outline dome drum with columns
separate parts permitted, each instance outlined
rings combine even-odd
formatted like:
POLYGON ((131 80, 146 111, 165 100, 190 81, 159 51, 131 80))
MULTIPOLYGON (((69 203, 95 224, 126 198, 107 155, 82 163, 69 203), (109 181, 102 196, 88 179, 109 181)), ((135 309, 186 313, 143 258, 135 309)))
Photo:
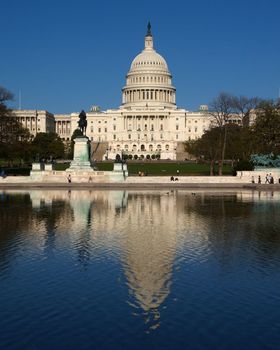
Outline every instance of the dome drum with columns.
POLYGON ((176 107, 176 90, 172 84, 172 76, 169 71, 167 64, 164 58, 153 49, 153 37, 151 31, 151 27, 149 22, 147 33, 145 37, 145 48, 140 54, 136 56, 132 63, 129 71, 126 77, 126 85, 122 90, 123 94, 122 107, 141 106, 163 106, 171 108, 176 107))

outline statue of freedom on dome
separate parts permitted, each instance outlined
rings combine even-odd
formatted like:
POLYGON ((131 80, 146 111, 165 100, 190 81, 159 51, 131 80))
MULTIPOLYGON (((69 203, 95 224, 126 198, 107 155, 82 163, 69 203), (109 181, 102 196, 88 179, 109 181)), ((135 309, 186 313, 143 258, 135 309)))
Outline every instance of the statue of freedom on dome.
POLYGON ((79 118, 78 125, 83 135, 86 135, 87 122, 86 118, 87 118, 86 114, 84 110, 83 109, 79 115, 79 118))
POLYGON ((149 20, 147 27, 147 32, 146 36, 152 36, 151 28, 151 24, 149 20))

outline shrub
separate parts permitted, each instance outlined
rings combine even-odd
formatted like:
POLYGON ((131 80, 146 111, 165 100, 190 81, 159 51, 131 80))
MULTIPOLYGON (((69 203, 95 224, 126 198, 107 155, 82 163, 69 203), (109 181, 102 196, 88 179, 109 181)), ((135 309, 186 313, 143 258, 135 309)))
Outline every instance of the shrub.
POLYGON ((248 170, 253 170, 253 166, 251 162, 247 161, 241 161, 243 160, 239 161, 235 166, 234 165, 233 172, 234 177, 237 173, 237 171, 248 170))

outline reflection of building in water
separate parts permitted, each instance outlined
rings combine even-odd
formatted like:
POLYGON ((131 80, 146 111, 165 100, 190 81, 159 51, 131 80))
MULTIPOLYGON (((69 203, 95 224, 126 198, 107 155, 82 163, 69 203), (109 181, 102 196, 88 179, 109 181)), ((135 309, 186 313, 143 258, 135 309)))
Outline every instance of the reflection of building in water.
MULTIPOLYGON (((191 239, 191 232, 197 232, 196 227, 203 224, 197 220, 196 212, 191 212, 186 216, 186 204, 191 199, 190 195, 180 191, 82 191, 49 190, 51 191, 29 191, 33 207, 33 212, 40 212, 45 207, 49 207, 55 212, 61 207, 60 214, 56 216, 51 225, 45 226, 43 230, 56 233, 52 235, 46 234, 42 237, 42 246, 48 245, 57 248, 74 250, 79 263, 84 269, 92 257, 96 255, 102 256, 110 251, 110 255, 118 254, 123 264, 129 290, 129 303, 134 306, 134 311, 144 316, 150 328, 157 327, 160 321, 160 312, 164 302, 170 292, 174 259, 176 252, 178 235, 186 241, 191 239)), ((192 250, 195 242, 192 242, 192 250)), ((197 240, 197 245, 201 241, 197 240)), ((203 238, 207 240, 207 236, 203 238)))
POLYGON ((127 278, 129 288, 132 293, 135 300, 134 306, 142 308, 146 316, 146 320, 151 328, 155 328, 159 325, 160 317, 159 308, 169 294, 171 282, 173 262, 176 250, 176 232, 172 226, 172 220, 165 220, 175 214, 176 198, 172 196, 160 195, 138 194, 129 195, 127 217, 129 224, 128 228, 124 233, 123 245, 125 274, 127 278))
MULTIPOLYGON (((267 228, 266 217, 269 208, 270 216, 277 222, 279 215, 279 194, 275 193, 278 205, 267 199, 267 192, 235 191, 213 191, 209 192, 199 191, 87 191, 44 190, 38 191, 22 192, 18 205, 9 209, 7 205, 0 214, 1 223, 0 232, 0 254, 1 252, 1 241, 5 241, 7 260, 14 250, 14 235, 24 230, 24 244, 37 252, 41 250, 45 256, 58 250, 68 252, 74 256, 80 267, 86 268, 93 258, 101 258, 105 256, 122 262, 129 293, 128 302, 133 308, 134 313, 142 315, 150 328, 158 327, 161 321, 160 316, 167 297, 170 293, 175 258, 178 253, 181 258, 199 262, 208 254, 212 254, 219 258, 224 266, 234 259, 234 253, 247 237, 247 232, 251 232, 254 240, 261 246, 266 237, 265 231, 260 237, 261 227, 267 228), (261 202, 261 206, 253 204, 261 202), (267 205, 268 209, 262 210, 267 205)), ((269 231, 274 233, 273 221, 269 231)), ((278 239, 275 232, 274 246, 278 239)), ((112 275, 108 271, 108 279, 112 275)))

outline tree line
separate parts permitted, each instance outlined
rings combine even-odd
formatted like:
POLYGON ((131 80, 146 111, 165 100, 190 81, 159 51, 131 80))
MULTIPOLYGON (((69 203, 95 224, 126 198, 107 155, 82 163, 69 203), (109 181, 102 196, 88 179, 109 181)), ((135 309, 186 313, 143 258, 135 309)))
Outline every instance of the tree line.
POLYGON ((201 138, 194 140, 186 141, 185 146, 187 152, 197 158, 210 162, 210 175, 214 175, 214 164, 218 162, 218 174, 222 176, 224 160, 231 160, 233 164, 239 164, 250 169, 250 156, 253 154, 274 154, 276 157, 280 152, 280 101, 264 100, 257 97, 249 98, 242 96, 238 97, 225 93, 221 93, 209 104, 209 109, 206 113, 212 120, 212 124, 209 130, 205 131, 201 138), (235 117, 241 122, 237 123, 232 121, 235 117))
POLYGON ((24 128, 21 123, 13 114, 12 110, 7 107, 7 103, 13 99, 13 94, 4 88, 0 86, 0 158, 10 163, 15 160, 20 160, 24 163, 32 161, 39 158, 40 160, 45 159, 45 160, 50 159, 63 158, 65 155, 65 148, 63 142, 56 133, 39 133, 33 138, 28 129, 24 128))

